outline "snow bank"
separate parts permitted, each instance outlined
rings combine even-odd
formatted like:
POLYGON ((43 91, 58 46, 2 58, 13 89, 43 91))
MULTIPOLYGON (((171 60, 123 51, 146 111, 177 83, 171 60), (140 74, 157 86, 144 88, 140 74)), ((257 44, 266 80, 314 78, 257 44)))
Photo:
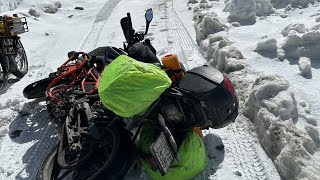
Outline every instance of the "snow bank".
POLYGON ((315 1, 313 0, 270 0, 270 1, 272 4, 274 8, 284 8, 288 6, 288 5, 294 8, 299 7, 299 6, 302 7, 308 7, 308 4, 314 4, 315 1))
POLYGON ((311 66, 311 62, 309 58, 305 57, 300 57, 298 64, 299 64, 299 69, 301 73, 301 75, 307 77, 311 77, 312 75, 311 66))
POLYGON ((200 41, 205 39, 208 35, 213 34, 217 32, 225 30, 227 28, 224 24, 220 23, 218 19, 215 17, 209 14, 207 14, 202 16, 196 15, 198 18, 195 24, 196 36, 196 40, 199 45, 200 41))
POLYGON ((283 29, 281 33, 282 33, 282 35, 286 37, 287 35, 288 37, 289 32, 293 30, 297 31, 299 33, 305 33, 306 31, 305 25, 303 24, 289 24, 288 26, 283 29))
POLYGON ((209 62, 208 64, 214 67, 223 72, 227 73, 240 70, 244 68, 245 64, 243 60, 244 58, 241 52, 235 47, 231 46, 229 41, 228 39, 221 36, 210 35, 207 39, 201 41, 200 46, 201 51, 204 56, 209 62))
POLYGON ((281 176, 285 179, 301 179, 305 178, 312 179, 319 179, 320 175, 320 163, 315 160, 312 155, 318 150, 319 144, 319 131, 312 126, 305 127, 305 130, 298 129, 295 125, 299 119, 298 118, 298 106, 293 93, 289 91, 289 83, 283 78, 279 76, 267 76, 263 75, 256 79, 252 86, 252 90, 245 104, 244 113, 255 125, 260 141, 266 152, 273 160, 281 176))
POLYGON ((17 8, 17 5, 23 0, 0 0, 0 13, 7 11, 11 11, 17 8))
POLYGON ((238 21, 236 22, 243 21, 253 21, 255 20, 255 16, 268 16, 273 13, 275 12, 273 7, 269 0, 227 0, 225 6, 223 10, 224 12, 228 12, 230 13, 229 20, 233 22, 234 21, 238 21))
POLYGON ((226 0, 225 2, 225 6, 223 10, 225 12, 229 12, 230 14, 229 18, 231 22, 236 21, 254 21, 256 15, 257 16, 268 16, 271 14, 275 13, 274 7, 275 8, 286 8, 286 10, 289 10, 293 8, 302 7, 307 7, 309 3, 314 4, 315 0, 226 0))

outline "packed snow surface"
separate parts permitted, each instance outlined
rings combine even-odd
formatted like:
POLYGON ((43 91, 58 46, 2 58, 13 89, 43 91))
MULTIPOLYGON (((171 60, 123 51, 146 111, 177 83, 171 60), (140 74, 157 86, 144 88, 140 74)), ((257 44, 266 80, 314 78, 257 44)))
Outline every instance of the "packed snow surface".
MULTIPOLYGON (((221 2, 213 2, 213 8, 206 11, 213 11, 219 21, 227 26, 228 30, 209 35, 205 40, 200 41, 200 49, 211 65, 222 71, 221 63, 211 63, 216 59, 214 54, 219 54, 221 50, 217 41, 226 40, 243 54, 245 64, 241 71, 236 71, 228 75, 236 79, 236 84, 239 88, 238 92, 245 102, 243 111, 244 115, 250 119, 255 127, 255 131, 261 144, 266 152, 273 161, 281 177, 288 179, 320 179, 319 146, 319 102, 319 72, 318 67, 319 55, 319 27, 316 20, 320 14, 315 11, 320 8, 318 3, 308 6, 306 1, 271 1, 275 13, 265 17, 258 18, 250 23, 243 23, 243 20, 252 20, 258 11, 253 10, 258 1, 248 1, 240 4, 238 0, 221 2), (237 20, 241 25, 230 24, 232 18, 237 20), (280 4, 288 8, 279 10, 280 4), (298 5, 301 9, 295 9, 298 5)), ((235 58, 226 56, 223 60, 224 64, 234 62, 235 58)), ((195 16, 200 13, 196 11, 195 16)))
MULTIPOLYGON (((0 0, 0 14, 11 14, 16 13, 20 16, 27 16, 30 32, 20 35, 29 60, 29 73, 0 96, 0 179, 34 179, 42 160, 57 140, 52 126, 49 122, 45 103, 40 99, 27 101, 22 94, 23 88, 30 83, 46 77, 66 60, 68 52, 73 50, 90 51, 97 47, 109 45, 121 48, 124 40, 119 21, 130 11, 134 28, 138 31, 143 31, 145 23, 144 16, 145 10, 152 6, 154 13, 154 17, 147 35, 158 52, 159 57, 169 53, 176 53, 187 69, 207 64, 215 67, 229 76, 234 83, 240 103, 239 115, 235 122, 225 128, 203 130, 208 163, 205 170, 194 179, 314 179, 320 179, 320 73, 319 52, 320 44, 320 3, 313 0, 196 0, 130 0, 110 0, 106 1, 92 0, 61 1, 15 0, 0 0), (75 9, 80 6, 83 10, 75 9)), ((148 175, 141 170, 128 174, 127 179, 148 179, 148 175)))
POLYGON ((7 11, 11 11, 17 8, 18 4, 22 1, 20 0, 0 0, 0 13, 7 11))

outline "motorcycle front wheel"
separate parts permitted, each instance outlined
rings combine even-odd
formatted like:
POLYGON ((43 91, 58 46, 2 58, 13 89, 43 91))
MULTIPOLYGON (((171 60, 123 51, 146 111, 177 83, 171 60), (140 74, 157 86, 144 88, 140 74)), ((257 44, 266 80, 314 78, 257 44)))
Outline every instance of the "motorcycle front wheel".
MULTIPOLYGON (((24 88, 23 93, 24 97, 30 99, 41 98, 46 97, 46 95, 45 93, 48 86, 55 78, 57 76, 51 76, 53 77, 49 77, 39 80, 28 85, 24 88)), ((61 80, 55 85, 68 84, 71 82, 68 80, 61 80)))
POLYGON ((57 161, 58 155, 58 145, 53 148, 46 157, 37 173, 36 180, 55 180, 59 179, 96 180, 101 180, 106 179, 115 180, 122 179, 126 174, 128 170, 132 164, 136 155, 132 152, 136 152, 129 146, 134 147, 129 136, 118 128, 104 127, 104 134, 102 142, 97 144, 91 157, 86 160, 85 162, 73 167, 65 169, 60 167, 57 161))
POLYGON ((23 91, 23 93, 24 97, 30 99, 41 98, 46 96, 45 93, 47 86, 51 83, 53 79, 48 77, 32 83, 25 87, 23 91))

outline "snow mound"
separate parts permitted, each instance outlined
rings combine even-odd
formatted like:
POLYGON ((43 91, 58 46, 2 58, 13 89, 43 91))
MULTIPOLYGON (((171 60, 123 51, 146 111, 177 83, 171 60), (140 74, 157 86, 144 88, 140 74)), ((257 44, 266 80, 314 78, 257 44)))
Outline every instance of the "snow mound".
POLYGON ((288 58, 299 58, 300 56, 300 49, 299 47, 303 44, 303 40, 300 36, 295 33, 292 33, 288 35, 284 41, 283 45, 282 43, 282 48, 285 52, 285 57, 288 58))
POLYGON ((243 60, 244 58, 242 54, 237 48, 232 46, 227 38, 220 36, 211 35, 206 39, 202 41, 201 40, 200 46, 201 52, 204 56, 209 62, 209 65, 213 66, 219 70, 227 73, 240 70, 244 68, 245 64, 243 60))
POLYGON ((255 0, 256 4, 256 15, 259 16, 269 16, 269 15, 274 13, 275 12, 273 8, 271 2, 270 4, 270 0, 255 0))
POLYGON ((36 10, 32 8, 27 12, 32 16, 36 17, 40 17, 41 14, 36 10))
POLYGON ((277 52, 277 43, 276 39, 272 38, 271 39, 267 39, 259 42, 257 45, 257 46, 254 51, 260 53, 262 55, 266 56, 270 55, 272 56, 276 56, 277 52))
POLYGON ((311 66, 311 62, 309 58, 305 57, 300 57, 298 64, 299 64, 299 69, 301 73, 301 75, 307 77, 311 77, 312 75, 311 66))
POLYGON ((241 24, 246 24, 250 23, 255 22, 255 17, 257 9, 255 0, 231 0, 230 3, 227 3, 226 6, 230 6, 224 9, 229 10, 230 15, 228 17, 229 21, 234 22, 238 22, 241 24))
POLYGON ((50 2, 50 3, 45 4, 44 8, 44 12, 47 13, 55 14, 58 10, 58 8, 55 4, 50 2))
MULTIPOLYGON (((197 22, 196 20, 195 26, 196 34, 196 40, 199 45, 200 41, 205 39, 208 35, 213 34, 217 32, 225 30, 227 28, 224 24, 220 23, 218 19, 211 15, 207 14, 202 17, 204 18, 199 18, 197 22)), ((199 15, 197 15, 195 16, 199 17, 199 15)))
POLYGON ((236 47, 230 46, 226 46, 222 48, 217 48, 213 55, 213 59, 211 59, 208 64, 214 67, 220 71, 228 73, 232 71, 235 71, 240 70, 244 68, 244 64, 243 61, 239 61, 244 58, 242 54, 236 47))
POLYGON ((61 8, 62 6, 60 1, 54 1, 53 3, 57 8, 61 8))
POLYGON ((283 29, 281 33, 282 33, 282 35, 286 37, 287 35, 288 37, 289 32, 292 30, 294 30, 298 32, 299 33, 305 33, 306 31, 305 25, 303 24, 291 24, 289 25, 283 29))
POLYGON ((289 32, 289 34, 284 41, 283 45, 282 43, 282 48, 284 49, 286 58, 291 58, 298 59, 301 57, 307 57, 311 59, 312 60, 318 59, 320 57, 320 53, 319 49, 320 47, 320 31, 318 30, 309 30, 311 31, 305 33, 301 36, 293 30, 289 32))
POLYGON ((237 22, 232 22, 231 25, 235 27, 241 27, 241 24, 237 22))
POLYGON ((229 0, 225 0, 225 7, 223 8, 223 12, 229 12, 230 11, 230 7, 231 1, 229 0))
POLYGON ((209 60, 213 58, 213 55, 217 48, 222 48, 227 45, 230 45, 229 40, 226 38, 221 36, 211 35, 208 38, 202 41, 201 40, 200 47, 201 51, 205 58, 209 60), (223 42, 225 43, 220 43, 223 42))
POLYGON ((203 12, 200 10, 196 8, 195 7, 193 14, 193 21, 197 24, 201 22, 203 20, 204 16, 217 17, 217 14, 214 12, 213 11, 209 12, 203 12))
POLYGON ((284 8, 288 6, 290 6, 294 8, 301 7, 308 7, 308 4, 314 4, 315 1, 313 0, 270 0, 270 1, 272 4, 274 8, 284 8))
POLYGON ((317 24, 313 26, 310 30, 315 30, 315 31, 320 29, 320 23, 315 23, 317 24))
POLYGON ((318 130, 310 126, 306 127, 304 131, 296 127, 295 124, 298 120, 299 113, 298 115, 297 103, 294 94, 288 90, 289 88, 289 83, 283 77, 277 76, 269 76, 263 75, 256 79, 252 86, 252 90, 245 104, 244 113, 254 124, 257 130, 259 139, 266 152, 273 160, 281 176, 285 179, 301 179, 305 178, 318 179, 320 176, 320 170, 319 172, 320 163, 315 160, 312 155, 315 153, 319 144, 318 130))
POLYGON ((318 130, 313 126, 306 126, 305 129, 308 134, 315 143, 317 147, 320 147, 320 134, 318 130))
POLYGON ((193 4, 198 3, 198 0, 189 0, 188 3, 189 4, 193 4))
POLYGON ((11 11, 17 8, 17 5, 23 0, 0 0, 0 13, 7 11, 11 11))
MULTIPOLYGON (((275 9, 284 8, 288 11, 298 7, 308 7, 308 4, 314 4, 315 0, 226 0, 225 2, 225 6, 223 9, 224 12, 230 12, 230 21, 239 21, 248 20, 253 21, 255 16, 268 16, 271 14, 275 13, 275 9)), ((287 17, 285 13, 280 16, 287 17)))
POLYGON ((195 5, 194 12, 199 12, 205 10, 210 10, 208 9, 212 8, 212 4, 207 2, 200 2, 196 7, 195 5))
POLYGON ((285 57, 285 51, 283 49, 279 48, 277 51, 277 57, 279 61, 284 61, 285 57))

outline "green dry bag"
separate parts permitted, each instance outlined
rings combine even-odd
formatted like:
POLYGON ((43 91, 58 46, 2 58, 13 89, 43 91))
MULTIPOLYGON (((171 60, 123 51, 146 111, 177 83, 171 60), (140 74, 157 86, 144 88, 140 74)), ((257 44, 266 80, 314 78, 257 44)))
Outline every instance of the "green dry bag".
POLYGON ((125 55, 122 55, 117 58, 105 68, 100 79, 98 90, 99 95, 102 102, 105 106, 116 114, 122 117, 131 117, 143 114, 148 108, 171 84, 171 80, 161 68, 155 65, 141 62, 138 61, 125 55))
MULTIPOLYGON (((206 166, 206 157, 205 148, 202 140, 196 132, 191 129, 182 143, 179 147, 178 152, 180 159, 179 163, 175 160, 164 176, 162 176, 159 170, 153 171, 150 164, 145 160, 143 160, 143 164, 145 169, 152 179, 157 180, 187 180, 191 179, 200 173, 203 172, 206 166)), ((139 150, 144 154, 150 154, 149 148, 151 144, 155 139, 156 133, 154 129, 149 123, 143 126, 140 134, 139 145, 139 150)))

